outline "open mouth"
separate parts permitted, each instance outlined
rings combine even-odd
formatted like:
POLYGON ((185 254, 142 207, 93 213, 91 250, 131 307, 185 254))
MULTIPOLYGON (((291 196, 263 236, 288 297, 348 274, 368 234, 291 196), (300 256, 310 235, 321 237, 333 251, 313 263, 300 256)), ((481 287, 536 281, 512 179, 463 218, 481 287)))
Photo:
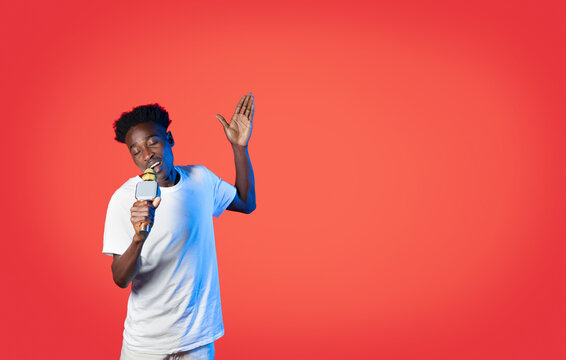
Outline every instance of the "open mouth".
POLYGON ((161 163, 161 161, 156 161, 156 162, 152 164, 147 168, 153 169, 160 165, 161 163))

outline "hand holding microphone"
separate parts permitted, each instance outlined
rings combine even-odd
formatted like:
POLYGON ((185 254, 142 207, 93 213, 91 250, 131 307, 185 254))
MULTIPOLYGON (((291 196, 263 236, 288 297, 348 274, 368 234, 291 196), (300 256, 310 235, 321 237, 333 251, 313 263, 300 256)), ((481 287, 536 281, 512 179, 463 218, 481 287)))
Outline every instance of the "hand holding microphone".
POLYGON ((138 183, 136 187, 136 191, 135 195, 137 200, 133 205, 131 209, 131 220, 137 235, 142 238, 139 240, 146 240, 154 220, 155 210, 159 205, 161 198, 158 196, 159 190, 156 180, 156 172, 151 168, 149 168, 144 171, 142 178, 143 181, 138 183))

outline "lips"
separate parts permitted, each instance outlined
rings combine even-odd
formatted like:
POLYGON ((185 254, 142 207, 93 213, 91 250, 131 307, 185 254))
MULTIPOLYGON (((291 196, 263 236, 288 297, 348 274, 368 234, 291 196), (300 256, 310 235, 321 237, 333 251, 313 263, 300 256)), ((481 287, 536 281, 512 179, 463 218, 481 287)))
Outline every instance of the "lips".
POLYGON ((156 160, 154 161, 153 161, 149 163, 148 164, 147 168, 154 168, 160 165, 161 164, 161 160, 156 160))

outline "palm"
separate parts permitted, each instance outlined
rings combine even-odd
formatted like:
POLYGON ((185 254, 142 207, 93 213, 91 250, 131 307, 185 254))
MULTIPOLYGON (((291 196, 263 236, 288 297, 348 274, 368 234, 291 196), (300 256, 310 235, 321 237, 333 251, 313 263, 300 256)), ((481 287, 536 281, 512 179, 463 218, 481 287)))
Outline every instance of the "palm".
POLYGON ((239 102, 229 124, 225 120, 221 115, 217 115, 217 117, 223 126, 228 140, 234 145, 247 146, 249 139, 251 135, 253 114, 255 109, 255 105, 253 105, 253 97, 251 93, 248 95, 244 95, 239 102))
POLYGON ((252 128, 252 124, 249 118, 242 114, 234 114, 232 118, 228 128, 225 128, 225 132, 228 139, 231 143, 237 145, 246 146, 250 137, 252 128))

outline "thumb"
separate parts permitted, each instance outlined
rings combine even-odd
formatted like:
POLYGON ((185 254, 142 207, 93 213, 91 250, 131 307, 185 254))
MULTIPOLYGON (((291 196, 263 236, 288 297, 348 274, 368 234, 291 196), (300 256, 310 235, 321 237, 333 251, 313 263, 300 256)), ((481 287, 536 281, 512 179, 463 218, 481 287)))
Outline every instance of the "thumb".
POLYGON ((217 113, 216 117, 222 124, 224 128, 230 127, 229 126, 228 124, 222 115, 218 114, 217 113))
POLYGON ((157 208, 159 205, 161 201, 161 197, 156 197, 153 201, 152 203, 154 208, 157 208))

